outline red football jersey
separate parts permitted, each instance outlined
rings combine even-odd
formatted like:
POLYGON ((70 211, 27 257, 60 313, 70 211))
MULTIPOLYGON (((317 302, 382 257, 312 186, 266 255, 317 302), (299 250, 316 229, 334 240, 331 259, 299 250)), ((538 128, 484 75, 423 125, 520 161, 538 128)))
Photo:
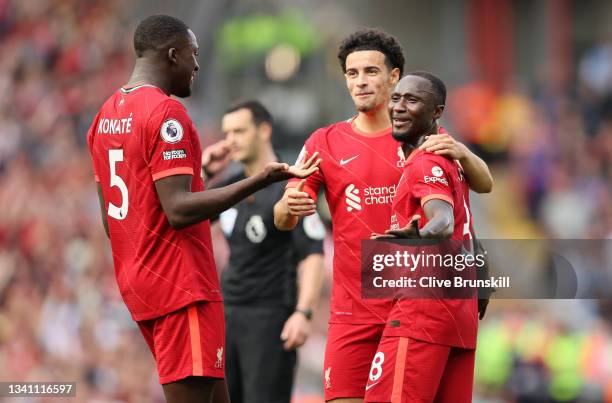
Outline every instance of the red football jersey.
MULTIPOLYGON (((304 148, 310 156, 317 151, 322 159, 319 171, 307 178, 305 189, 315 200, 322 185, 330 208, 333 225, 334 255, 333 263, 334 275, 332 291, 330 323, 348 323, 361 324, 384 323, 391 306, 391 300, 373 299, 361 299, 361 241, 369 239, 372 232, 380 233, 389 228, 392 202, 398 182, 402 173, 403 157, 398 142, 393 139, 390 128, 379 133, 367 136, 356 131, 350 122, 340 122, 315 131, 306 142, 304 148)), ((292 180, 288 186, 294 186, 298 180, 292 180)))
POLYGON ((95 118, 88 134, 88 139, 96 180, 101 185, 107 216, 116 277, 121 294, 135 321, 157 318, 199 300, 220 301, 221 295, 213 256, 209 222, 205 221, 180 230, 172 229, 158 199, 154 181, 173 175, 184 174, 193 175, 192 191, 203 191, 204 185, 201 176, 201 148, 197 132, 183 105, 153 86, 144 85, 128 89, 120 89, 106 101, 95 118))
MULTIPOLYGON (((453 205, 454 223, 454 231, 451 239, 465 241, 473 239, 472 219, 469 201, 469 187, 459 163, 450 159, 420 150, 415 150, 406 160, 403 174, 398 184, 397 195, 393 203, 392 229, 404 228, 415 214, 421 216, 420 226, 422 227, 428 222, 422 206, 431 199, 443 200, 453 205)), ((465 348, 475 348, 478 323, 477 300, 473 299, 400 299, 396 301, 388 317, 385 335, 408 337, 433 343, 465 348)))

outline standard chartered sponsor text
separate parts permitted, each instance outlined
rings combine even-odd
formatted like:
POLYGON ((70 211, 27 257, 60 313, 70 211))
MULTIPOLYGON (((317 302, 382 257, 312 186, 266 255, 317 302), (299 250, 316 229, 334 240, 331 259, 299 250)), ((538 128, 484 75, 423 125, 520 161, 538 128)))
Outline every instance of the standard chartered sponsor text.
POLYGON ((396 185, 389 186, 373 187, 368 187, 364 189, 365 205, 391 204, 395 195, 396 191, 396 185))

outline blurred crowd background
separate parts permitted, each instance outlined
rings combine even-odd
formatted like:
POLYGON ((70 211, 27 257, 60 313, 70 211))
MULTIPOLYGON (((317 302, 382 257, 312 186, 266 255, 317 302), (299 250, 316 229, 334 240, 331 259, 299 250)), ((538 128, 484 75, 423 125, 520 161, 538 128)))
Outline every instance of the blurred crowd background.
MULTIPOLYGON (((115 284, 109 245, 102 227, 85 134, 95 112, 112 92, 127 80, 133 61, 131 38, 137 21, 152 13, 167 13, 183 18, 199 37, 201 67, 192 98, 184 100, 206 146, 221 138, 219 120, 228 103, 239 98, 259 98, 276 117, 274 144, 290 162, 311 130, 351 116, 354 110, 335 56, 339 41, 350 32, 365 26, 379 27, 400 38, 407 58, 406 71, 425 68, 445 80, 450 93, 443 125, 487 160, 496 180, 493 194, 473 197, 475 224, 480 238, 612 238, 612 3, 604 0, 469 0, 399 1, 247 0, 211 1, 27 0, 0 0, 0 305, 0 381, 77 381, 78 402, 156 402, 162 399, 150 353, 123 305, 115 284)), ((612 311, 610 303, 602 300, 544 301, 494 301, 480 329, 474 402, 612 402, 612 311)), ((332 245, 327 241, 328 271, 325 293, 315 317, 313 334, 302 350, 294 402, 322 402, 321 374, 329 295, 332 245)), ((227 256, 227 248, 217 232, 215 244, 220 271, 227 256)), ((611 252, 603 267, 612 271, 611 252)))

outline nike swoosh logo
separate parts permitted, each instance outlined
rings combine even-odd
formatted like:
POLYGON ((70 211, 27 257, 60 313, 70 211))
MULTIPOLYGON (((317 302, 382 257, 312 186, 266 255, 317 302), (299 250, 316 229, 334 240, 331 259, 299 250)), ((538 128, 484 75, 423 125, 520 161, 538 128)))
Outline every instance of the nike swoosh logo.
POLYGON ((365 388, 366 392, 367 391, 372 387, 376 385, 378 382, 375 383, 370 385, 367 385, 365 388))
POLYGON ((355 156, 346 160, 342 159, 340 160, 340 164, 341 166, 346 164, 355 159, 360 156, 358 155, 355 156))

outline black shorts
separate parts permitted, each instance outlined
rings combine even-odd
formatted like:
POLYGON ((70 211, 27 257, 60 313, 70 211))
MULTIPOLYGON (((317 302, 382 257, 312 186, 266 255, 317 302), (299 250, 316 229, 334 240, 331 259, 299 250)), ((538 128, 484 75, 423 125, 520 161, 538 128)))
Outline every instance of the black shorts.
POLYGON ((226 329, 226 376, 231 403, 290 403, 296 363, 296 351, 287 351, 283 349, 283 343, 280 336, 285 322, 293 311, 285 307, 262 307, 243 305, 225 305, 226 329))

